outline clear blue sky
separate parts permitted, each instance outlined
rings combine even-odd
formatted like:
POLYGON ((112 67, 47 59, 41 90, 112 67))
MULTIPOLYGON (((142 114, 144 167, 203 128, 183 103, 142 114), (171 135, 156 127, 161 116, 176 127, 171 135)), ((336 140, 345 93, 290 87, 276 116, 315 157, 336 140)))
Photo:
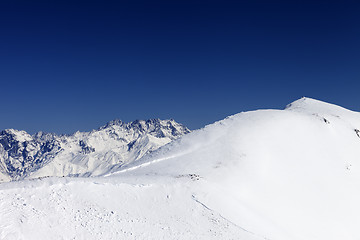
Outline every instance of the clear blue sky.
POLYGON ((77 130, 86 131, 96 128, 115 118, 125 121, 153 118, 172 118, 194 129, 239 112, 261 108, 282 108, 293 100, 306 96, 334 103, 360 112, 360 4, 355 1, 147 1, 14 1, 0 1, 0 82, 1 96, 0 129, 13 128, 25 130, 31 133, 42 131, 61 133, 70 133, 77 130))

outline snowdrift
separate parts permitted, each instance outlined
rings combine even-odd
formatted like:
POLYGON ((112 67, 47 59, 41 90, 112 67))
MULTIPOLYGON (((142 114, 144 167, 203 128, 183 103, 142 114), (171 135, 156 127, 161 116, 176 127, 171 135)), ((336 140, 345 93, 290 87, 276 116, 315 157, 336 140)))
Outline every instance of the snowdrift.
POLYGON ((288 105, 285 110, 261 110, 237 114, 186 135, 128 166, 104 177, 79 179, 65 178, 56 178, 0 184, 0 238, 5 239, 52 239, 192 239, 240 239, 247 240, 264 239, 277 240, 360 239, 360 207, 360 114, 334 105, 307 98, 303 98, 288 105))

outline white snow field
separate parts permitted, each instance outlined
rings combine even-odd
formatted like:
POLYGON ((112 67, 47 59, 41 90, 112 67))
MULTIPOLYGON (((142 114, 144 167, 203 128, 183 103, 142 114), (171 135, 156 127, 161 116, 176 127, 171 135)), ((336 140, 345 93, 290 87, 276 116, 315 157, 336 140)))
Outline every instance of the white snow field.
POLYGON ((287 106, 286 110, 261 110, 237 114, 186 135, 116 172, 101 177, 79 178, 46 178, 0 184, 0 239, 193 239, 288 240, 340 240, 360 239, 360 131, 360 114, 334 105, 307 98, 302 98, 287 106))

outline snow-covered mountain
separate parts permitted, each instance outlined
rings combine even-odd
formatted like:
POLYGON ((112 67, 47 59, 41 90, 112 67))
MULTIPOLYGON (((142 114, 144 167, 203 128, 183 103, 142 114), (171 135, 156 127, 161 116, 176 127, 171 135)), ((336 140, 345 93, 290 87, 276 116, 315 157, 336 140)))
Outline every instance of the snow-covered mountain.
POLYGON ((0 132, 0 181, 18 180, 26 178, 32 178, 48 176, 94 176, 103 174, 108 172, 115 167, 119 167, 136 160, 148 153, 173 140, 185 134, 191 132, 186 127, 172 120, 166 120, 152 119, 147 121, 139 120, 128 123, 117 120, 112 121, 97 130, 89 132, 77 132, 72 135, 63 135, 47 134, 40 132, 31 137, 27 132, 10 129, 0 132))
POLYGON ((240 113, 183 136, 131 163, 105 176, 94 178, 49 178, 0 184, 0 239, 226 239, 259 240, 360 240, 360 135, 360 113, 351 111, 338 106, 307 98, 303 98, 290 104, 283 110, 262 110, 240 113))

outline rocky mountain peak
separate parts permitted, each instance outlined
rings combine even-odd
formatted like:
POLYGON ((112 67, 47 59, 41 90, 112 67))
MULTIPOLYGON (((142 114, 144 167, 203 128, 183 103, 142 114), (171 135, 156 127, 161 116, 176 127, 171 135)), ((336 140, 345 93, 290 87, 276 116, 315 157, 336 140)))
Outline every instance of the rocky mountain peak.
POLYGON ((38 132, 32 136, 26 132, 13 129, 7 129, 0 132, 0 174, 8 176, 13 180, 23 179, 32 176, 81 176, 98 175, 108 171, 116 165, 118 167, 124 164, 134 161, 148 153, 177 138, 191 131, 183 125, 178 123, 172 119, 168 120, 153 119, 145 120, 136 120, 132 122, 126 123, 118 119, 109 122, 104 126, 90 132, 77 132, 71 135, 63 135, 59 136, 52 133, 38 132))

